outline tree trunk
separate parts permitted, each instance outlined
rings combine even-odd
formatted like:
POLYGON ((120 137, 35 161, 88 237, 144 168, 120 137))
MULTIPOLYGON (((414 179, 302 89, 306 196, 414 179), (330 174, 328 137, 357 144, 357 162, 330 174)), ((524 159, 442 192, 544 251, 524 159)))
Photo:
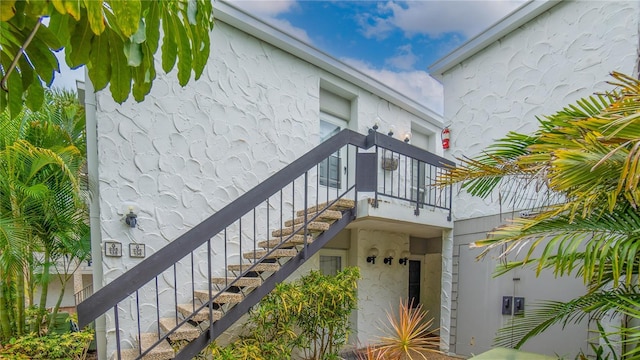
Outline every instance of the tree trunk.
MULTIPOLYGON (((50 265, 50 257, 49 250, 45 248, 44 260, 42 268, 42 272, 40 285, 41 291, 39 305, 39 310, 36 319, 37 332, 40 333, 43 322, 44 317, 46 313, 46 305, 48 294, 49 277, 50 265)), ((51 319, 54 319, 55 315, 51 315, 51 319)), ((49 324, 49 329, 51 326, 51 321, 49 324)))
POLYGON ((21 273, 17 275, 16 304, 16 311, 15 320, 16 328, 16 335, 20 336, 24 334, 25 320, 25 288, 26 286, 25 281, 26 273, 21 273))
POLYGON ((7 293, 4 281, 0 281, 0 329, 2 336, 3 343, 11 338, 12 333, 11 328, 11 324, 9 316, 11 305, 6 299, 7 293))
POLYGON ((57 301, 52 310, 51 317, 51 319, 49 323, 49 327, 53 326, 53 321, 56 317, 57 313, 59 309, 65 293, 66 284, 72 276, 66 274, 64 275, 59 277, 61 284, 61 290, 58 297, 57 301))

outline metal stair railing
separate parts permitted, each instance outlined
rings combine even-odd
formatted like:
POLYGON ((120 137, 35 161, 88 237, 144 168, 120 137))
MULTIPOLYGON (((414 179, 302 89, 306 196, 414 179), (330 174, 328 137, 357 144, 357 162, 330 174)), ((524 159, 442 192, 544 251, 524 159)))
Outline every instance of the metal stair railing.
MULTIPOLYGON (((355 217, 355 210, 347 210, 341 218, 309 244, 308 237, 320 213, 339 200, 346 198, 356 200, 358 190, 371 191, 371 178, 369 188, 359 189, 357 178, 374 177, 375 196, 385 196, 408 201, 413 200, 394 191, 386 191, 385 177, 380 188, 376 168, 361 167, 355 163, 362 151, 375 147, 376 164, 380 148, 391 153, 406 167, 414 163, 441 168, 454 165, 450 161, 373 131, 367 136, 348 130, 343 130, 269 178, 111 282, 78 305, 79 325, 83 327, 111 308, 116 340, 116 359, 122 359, 121 337, 137 339, 136 358, 141 358, 178 332, 180 328, 198 320, 204 311, 208 320, 201 323, 202 334, 178 353, 178 358, 189 358, 196 354, 271 290, 278 282, 283 280, 355 217), (262 284, 252 292, 244 293, 239 285, 242 277, 260 275, 258 269, 265 264, 277 264, 279 271, 272 271, 273 275, 262 279, 262 284), (289 260, 280 266, 281 262, 276 256, 282 245, 302 234, 303 241, 296 255, 288 255, 289 260), (331 161, 339 152, 345 160, 344 175, 331 182, 331 161), (242 292, 240 304, 229 304, 219 300, 231 292, 242 292), (212 283, 213 271, 223 267, 224 284, 214 289, 212 283), (280 230, 279 242, 273 245, 268 241, 265 249, 259 249, 259 240, 270 240, 273 229, 280 230), (284 219, 296 219, 298 209, 303 209, 302 220, 289 231, 284 219), (176 320, 172 329, 161 329, 161 318, 168 316, 176 320), (142 346, 143 338, 149 330, 155 334, 153 343, 142 346), (196 298, 196 288, 205 290, 209 295, 204 299, 196 298), (185 300, 190 306, 189 314, 181 313, 179 307, 185 300), (316 208, 314 213, 308 212, 309 208, 316 208), (215 317, 220 313, 224 313, 221 319, 215 317)), ((450 210, 451 199, 450 195, 428 205, 450 210)), ((343 163, 333 161, 334 172, 342 173, 343 163)), ((416 209, 428 203, 416 198, 416 209)), ((398 172, 397 181, 409 181, 402 177, 398 172)))

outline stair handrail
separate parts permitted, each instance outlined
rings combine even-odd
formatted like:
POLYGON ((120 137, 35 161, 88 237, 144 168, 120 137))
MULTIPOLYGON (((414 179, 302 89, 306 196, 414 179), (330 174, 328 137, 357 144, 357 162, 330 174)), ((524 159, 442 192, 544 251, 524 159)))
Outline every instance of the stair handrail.
POLYGON ((210 234, 216 234, 234 222, 241 216, 257 206, 282 188, 282 184, 290 183, 344 146, 352 145, 365 150, 377 145, 378 146, 399 153, 438 167, 455 166, 452 161, 371 130, 367 136, 349 129, 345 129, 317 146, 223 208, 186 232, 111 282, 107 284, 77 306, 79 327, 84 327, 90 323, 194 250, 203 244, 210 238, 210 234))

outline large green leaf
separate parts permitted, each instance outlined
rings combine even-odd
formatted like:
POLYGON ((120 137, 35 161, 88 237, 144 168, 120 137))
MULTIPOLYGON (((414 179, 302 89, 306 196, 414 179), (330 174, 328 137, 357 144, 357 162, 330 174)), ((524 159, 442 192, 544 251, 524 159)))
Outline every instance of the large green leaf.
POLYGON ((61 42, 59 37, 55 34, 46 26, 39 26, 35 36, 47 45, 51 50, 55 51, 60 50, 63 46, 62 42, 61 42))
POLYGON ((25 52, 29 60, 33 65, 35 71, 49 87, 54 79, 54 72, 59 70, 58 60, 52 52, 46 45, 45 43, 36 38, 35 37, 25 52))
POLYGON ((26 102, 27 106, 31 109, 38 109, 41 107, 44 100, 44 89, 42 85, 39 81, 35 81, 30 84, 26 96, 26 102))
POLYGON ((127 38, 131 37, 137 30, 141 15, 141 0, 121 0, 119 1, 110 1, 109 4, 114 14, 120 30, 123 36, 127 38))
POLYGON ((114 100, 119 103, 124 102, 128 97, 131 87, 131 71, 124 53, 124 45, 119 36, 112 32, 108 33, 110 52, 111 66, 110 90, 114 100))
POLYGON ((154 1, 148 1, 143 3, 147 7, 145 10, 145 15, 144 20, 145 24, 146 40, 147 47, 150 54, 155 54, 158 48, 160 33, 160 6, 158 2, 154 1))
POLYGON ((165 6, 162 10, 162 27, 164 36, 163 38, 161 50, 162 50, 162 66, 163 70, 167 73, 174 67, 177 55, 177 45, 174 39, 175 33, 178 30, 173 28, 173 23, 172 15, 168 9, 165 6))
POLYGON ((101 35, 93 37, 90 55, 90 64, 88 67, 88 74, 96 91, 105 88, 109 82, 111 77, 111 67, 109 43, 108 37, 109 37, 110 30, 108 30, 101 35))
POLYGON ((91 42, 94 36, 95 36, 88 21, 87 16, 83 16, 76 24, 70 35, 71 36, 69 49, 67 49, 68 53, 67 60, 68 58, 69 66, 73 69, 82 66, 88 62, 91 49, 91 42))
POLYGON ((132 91, 135 99, 141 102, 145 95, 150 91, 152 84, 152 80, 155 76, 154 60, 153 55, 147 45, 148 44, 143 44, 143 63, 138 67, 133 70, 133 77, 134 82, 132 91))
POLYGON ((173 30, 177 32, 178 60, 178 78, 180 86, 185 86, 188 82, 191 75, 193 50, 190 45, 190 40, 187 34, 187 30, 179 17, 174 16, 172 19, 173 30))
POLYGON ((100 35, 106 29, 105 24, 103 18, 103 0, 84 0, 84 4, 86 8, 88 20, 90 25, 91 29, 95 35, 100 35))
POLYGON ((70 34, 71 29, 75 26, 75 21, 71 18, 69 16, 63 15, 57 12, 53 12, 50 18, 48 27, 50 31, 54 34, 56 34, 61 41, 65 46, 69 43, 71 35, 70 34))
POLYGON ((16 116, 21 112, 22 108, 22 82, 20 76, 18 72, 14 71, 9 75, 8 82, 8 86, 13 89, 19 89, 21 92, 15 91, 9 92, 8 105, 9 111, 12 117, 16 116))

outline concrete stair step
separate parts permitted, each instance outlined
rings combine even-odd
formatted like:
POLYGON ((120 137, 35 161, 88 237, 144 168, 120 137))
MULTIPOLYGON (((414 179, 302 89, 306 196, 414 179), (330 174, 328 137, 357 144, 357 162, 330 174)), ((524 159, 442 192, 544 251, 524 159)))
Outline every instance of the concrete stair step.
MULTIPOLYGON (((272 231, 272 236, 276 237, 280 237, 290 235, 296 232, 300 232, 300 236, 302 231, 304 231, 303 226, 298 225, 294 227, 287 227, 279 229, 272 231)), ((307 227, 307 231, 312 232, 321 232, 325 231, 329 229, 330 225, 329 223, 321 222, 312 222, 308 223, 307 227)))
MULTIPOLYGON (((327 210, 319 214, 316 212, 311 212, 307 214, 307 221, 313 218, 317 215, 314 221, 319 222, 323 222, 332 223, 342 218, 342 214, 340 211, 332 210, 327 210)), ((285 221, 285 226, 290 227, 294 225, 301 224, 305 222, 304 212, 302 215, 298 215, 298 217, 292 220, 285 221)))
MULTIPOLYGON (((262 272, 275 272, 280 269, 280 265, 276 263, 259 263, 253 267, 252 271, 261 273, 262 272)), ((235 272, 245 271, 249 269, 253 264, 248 263, 246 264, 236 264, 228 265, 228 270, 235 272)))
POLYGON ((233 286, 254 288, 260 286, 262 282, 261 278, 257 277, 243 277, 239 278, 231 277, 215 277, 211 280, 214 285, 226 286, 233 283, 233 286))
MULTIPOLYGON (((276 247, 276 246, 280 246, 280 248, 289 248, 304 244, 304 236, 300 234, 296 234, 287 240, 284 240, 284 237, 281 237, 263 241, 259 242, 258 245, 259 247, 267 249, 272 249, 276 247)), ((307 236, 307 243, 313 242, 314 238, 313 236, 307 236)))
POLYGON ((242 255, 246 259, 253 260, 264 259, 277 259, 287 257, 295 257, 299 252, 295 249, 276 249, 274 250, 258 250, 245 253, 242 255))
MULTIPOLYGON (((169 339, 173 341, 182 340, 186 340, 190 341, 196 338, 200 335, 200 330, 194 326, 189 323, 185 323, 169 335, 169 339)), ((176 318, 161 318, 159 322, 160 326, 163 331, 168 332, 177 326, 176 318)))
MULTIPOLYGON (((351 209, 355 207, 355 201, 348 199, 338 199, 334 204, 330 206, 328 210, 341 211, 351 209)), ((324 210, 331 201, 323 203, 311 207, 307 209, 308 212, 313 213, 319 212, 324 210)), ((303 216, 305 211, 306 210, 300 210, 296 212, 296 216, 303 216)))
MULTIPOLYGON (((209 321, 209 309, 210 308, 206 307, 197 312, 191 319, 192 321, 197 322, 209 321)), ((184 316, 185 318, 189 316, 193 313, 194 306, 191 304, 178 304, 177 306, 178 312, 184 316)), ((223 315, 222 311, 217 310, 213 310, 212 315, 213 313, 213 320, 215 321, 220 319, 223 315)), ((201 305, 195 305, 196 310, 201 305)))
MULTIPOLYGON (((174 359, 175 353, 170 344, 166 341, 163 341, 154 348, 141 359, 146 360, 165 360, 174 359)), ((155 333, 142 333, 140 336, 140 344, 143 352, 158 340, 158 335, 155 333)), ((121 358, 125 360, 132 360, 137 358, 140 353, 139 349, 135 348, 133 349, 126 349, 121 351, 121 358)), ((116 353, 114 358, 117 359, 117 355, 116 353)))
POLYGON ((213 300, 214 303, 219 304, 234 304, 238 303, 242 301, 244 297, 241 293, 223 292, 220 293, 214 289, 211 293, 209 290, 195 290, 194 293, 195 297, 204 302, 207 302, 211 298, 219 293, 219 295, 213 300))

